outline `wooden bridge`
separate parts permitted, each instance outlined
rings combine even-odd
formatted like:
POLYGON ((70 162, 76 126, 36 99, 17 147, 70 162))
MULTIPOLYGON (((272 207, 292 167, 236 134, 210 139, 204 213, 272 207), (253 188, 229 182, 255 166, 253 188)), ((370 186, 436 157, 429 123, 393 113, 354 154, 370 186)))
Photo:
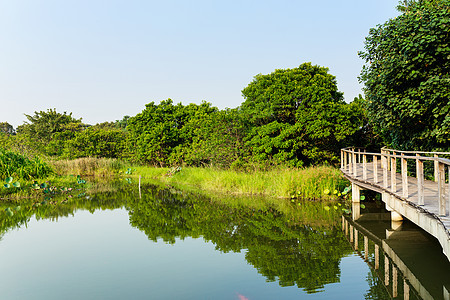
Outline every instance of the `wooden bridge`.
MULTIPOLYGON (((381 193, 383 201, 386 205, 386 209, 391 212, 391 221, 398 222, 404 218, 408 219, 436 238, 439 242, 445 254, 450 261, 450 184, 448 179, 450 175, 450 160, 446 158, 450 153, 442 152, 423 152, 401 151, 383 148, 380 153, 367 152, 363 149, 347 148, 341 150, 341 170, 346 178, 352 183, 352 202, 360 202, 360 189, 369 189, 381 193)), ((359 210, 353 210, 352 215, 356 221, 359 217, 359 210)))

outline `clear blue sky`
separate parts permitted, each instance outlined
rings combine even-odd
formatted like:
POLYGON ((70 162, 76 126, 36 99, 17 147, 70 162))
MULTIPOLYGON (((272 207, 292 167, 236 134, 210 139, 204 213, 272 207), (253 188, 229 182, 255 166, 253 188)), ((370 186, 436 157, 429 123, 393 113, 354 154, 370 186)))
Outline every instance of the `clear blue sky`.
POLYGON ((55 107, 59 112, 73 112, 73 116, 89 124, 120 119, 125 115, 134 115, 142 111, 147 103, 172 98, 174 102, 197 103, 205 100, 220 108, 239 106, 243 101, 241 90, 250 83, 256 74, 267 74, 277 69, 294 68, 306 61, 326 67, 337 77, 339 89, 348 103, 362 91, 357 79, 363 63, 356 53, 362 49, 369 29, 397 15, 397 0, 321 0, 231 1, 73 0, 0 0, 0 122, 7 121, 15 127, 26 120, 23 114, 55 107))

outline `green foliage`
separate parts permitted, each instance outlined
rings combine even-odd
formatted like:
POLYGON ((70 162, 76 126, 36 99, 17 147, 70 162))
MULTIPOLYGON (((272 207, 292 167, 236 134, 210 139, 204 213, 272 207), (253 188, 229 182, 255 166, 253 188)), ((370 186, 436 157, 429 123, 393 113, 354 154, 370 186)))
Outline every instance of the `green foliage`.
POLYGON ((72 138, 65 142, 64 149, 61 157, 70 158, 90 157, 117 158, 121 158, 126 156, 127 143, 127 133, 121 129, 114 127, 93 126, 76 133, 72 138))
POLYGON ((5 150, 0 150, 0 177, 18 177, 19 179, 23 179, 42 178, 48 176, 53 172, 51 168, 41 159, 39 157, 29 158, 16 152, 5 150))
MULTIPOLYGON (((240 171, 209 168, 185 167, 182 172, 171 172, 170 170, 148 167, 138 167, 136 171, 144 177, 152 177, 177 186, 187 189, 200 190, 222 195, 263 195, 277 198, 282 203, 284 202, 289 203, 284 199, 291 199, 294 193, 296 199, 323 199, 323 192, 325 189, 334 190, 340 190, 349 183, 343 179, 339 170, 328 166, 319 166, 300 169, 296 169, 280 168, 267 171, 262 171, 244 172, 240 171), (165 174, 171 174, 175 176, 165 176, 165 174)), ((338 197, 331 196, 332 199, 337 199, 338 197)))
POLYGON ((400 8, 403 13, 399 16, 371 29, 365 43, 365 51, 358 54, 367 62, 362 70, 360 80, 365 84, 366 104, 368 111, 368 116, 375 131, 381 135, 386 143, 397 149, 418 150, 448 150, 450 146, 450 39, 450 0, 421 1, 404 1, 400 8))
POLYGON ((205 102, 199 105, 191 104, 184 106, 180 103, 174 106, 171 99, 162 101, 158 106, 153 102, 147 104, 145 109, 137 115, 129 119, 127 128, 130 133, 130 150, 137 161, 163 166, 183 163, 186 152, 194 137, 195 132, 207 115, 218 110, 209 103, 205 102))
POLYGON ((15 134, 15 128, 14 130, 13 126, 6 122, 0 122, 0 134, 13 135, 15 134))
POLYGON ((335 76, 329 75, 326 67, 314 66, 310 63, 304 63, 297 68, 283 70, 279 70, 267 75, 257 75, 254 80, 242 91, 245 101, 242 105, 242 111, 251 126, 247 144, 253 151, 254 158, 258 161, 279 164, 287 164, 298 167, 303 165, 325 163, 336 163, 338 159, 338 154, 344 140, 356 132, 362 126, 360 111, 354 109, 343 101, 342 93, 338 92, 335 76))
POLYGON ((16 133, 26 135, 37 142, 41 142, 43 143, 51 141, 54 135, 59 132, 67 131, 79 131, 82 126, 81 119, 75 119, 72 117, 72 113, 67 114, 65 111, 63 114, 57 112, 56 109, 49 109, 46 111, 35 112, 33 116, 24 114, 30 123, 26 122, 22 125, 18 126, 16 133))
POLYGON ((206 115, 194 132, 194 137, 185 157, 185 160, 188 165, 201 166, 209 166, 225 168, 231 167, 236 168, 240 168, 244 166, 249 159, 250 151, 244 146, 244 140, 248 132, 248 125, 239 109, 226 109, 221 111, 217 111, 206 115))
POLYGON ((232 207, 217 203, 213 203, 196 195, 193 197, 183 192, 166 189, 145 190, 142 199, 128 202, 130 218, 130 224, 142 231, 153 241, 160 239, 170 243, 175 243, 177 239, 183 239, 187 237, 200 237, 215 244, 217 250, 225 252, 233 251, 239 252, 246 248, 246 260, 257 269, 259 273, 266 277, 268 281, 278 281, 281 286, 291 286, 296 285, 300 288, 304 288, 308 293, 312 293, 326 284, 339 281, 340 274, 339 265, 340 259, 352 251, 339 228, 331 226, 325 222, 323 226, 313 227, 303 219, 309 209, 313 210, 316 220, 329 220, 330 215, 337 217, 338 213, 323 210, 321 203, 305 203, 304 211, 300 211, 295 217, 288 217, 282 213, 268 206, 257 209, 247 206, 232 207))

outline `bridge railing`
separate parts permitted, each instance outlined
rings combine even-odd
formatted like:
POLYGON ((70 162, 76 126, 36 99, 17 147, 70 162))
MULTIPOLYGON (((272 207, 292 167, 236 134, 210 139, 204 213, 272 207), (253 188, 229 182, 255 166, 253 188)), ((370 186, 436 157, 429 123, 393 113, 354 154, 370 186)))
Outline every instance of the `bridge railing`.
POLYGON ((417 189, 418 205, 423 206, 425 203, 425 197, 424 193, 425 187, 424 162, 433 162, 434 174, 434 180, 437 184, 439 215, 443 216, 447 215, 446 210, 445 186, 448 185, 449 192, 447 194, 448 202, 450 202, 450 182, 447 184, 446 175, 447 171, 450 179, 450 160, 442 156, 449 156, 450 152, 432 152, 410 151, 404 151, 382 148, 380 153, 367 152, 364 148, 345 148, 341 150, 341 168, 344 173, 353 178, 364 181, 368 181, 368 165, 372 164, 370 170, 372 174, 371 179, 368 183, 377 185, 383 189, 390 192, 407 201, 410 194, 408 180, 412 180, 408 175, 408 165, 408 161, 415 161, 415 182, 417 189), (397 184, 397 173, 401 173, 401 190, 397 184), (397 160, 400 160, 399 170, 397 160))

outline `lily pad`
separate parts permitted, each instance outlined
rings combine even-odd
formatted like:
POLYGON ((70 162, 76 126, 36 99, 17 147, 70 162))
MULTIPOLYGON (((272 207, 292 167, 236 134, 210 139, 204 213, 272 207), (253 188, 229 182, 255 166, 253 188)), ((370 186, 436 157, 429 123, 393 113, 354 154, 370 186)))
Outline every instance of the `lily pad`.
POLYGON ((12 185, 17 188, 18 188, 22 185, 19 184, 21 183, 17 181, 18 182, 14 182, 12 185))
POLYGON ((13 177, 9 177, 5 179, 6 184, 7 183, 11 183, 13 181, 13 177))

